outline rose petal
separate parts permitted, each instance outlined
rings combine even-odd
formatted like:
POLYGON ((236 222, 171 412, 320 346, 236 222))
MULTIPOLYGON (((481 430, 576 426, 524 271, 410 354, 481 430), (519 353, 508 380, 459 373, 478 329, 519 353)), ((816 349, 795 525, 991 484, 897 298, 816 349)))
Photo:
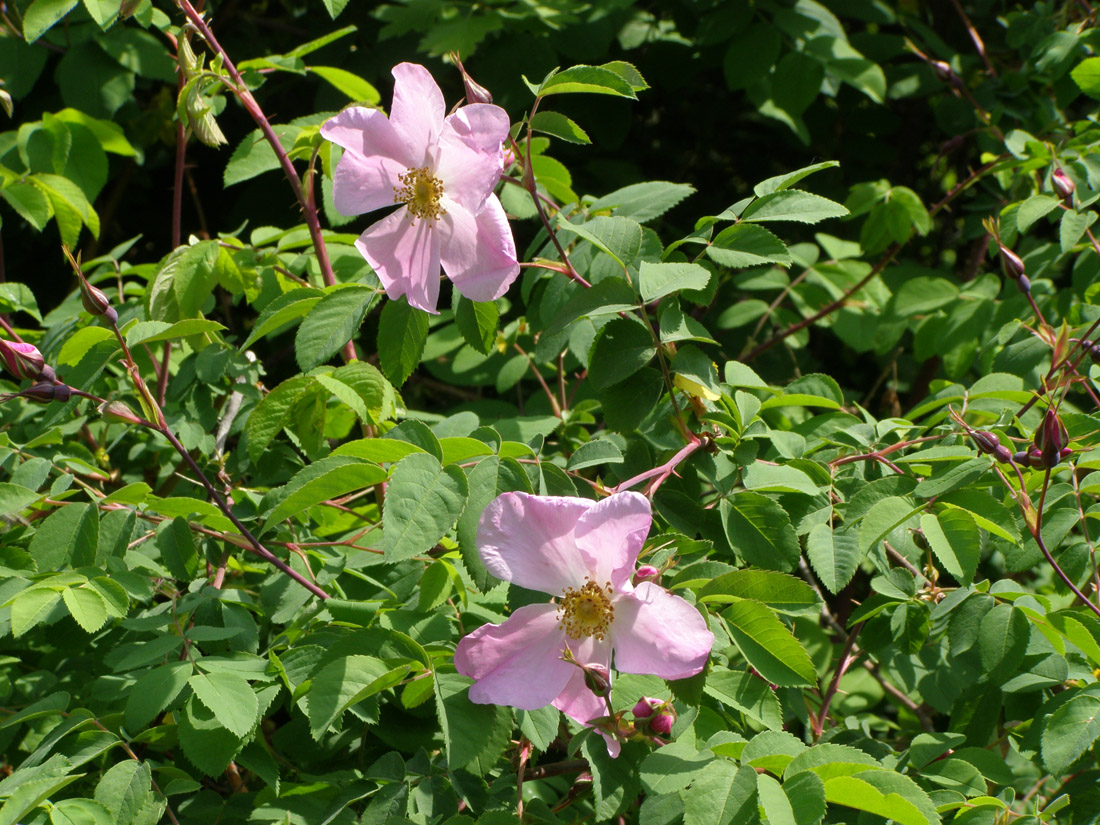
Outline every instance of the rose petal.
POLYGON ((611 495, 599 502, 578 520, 574 535, 578 547, 589 555, 595 568, 598 582, 610 581, 617 589, 633 575, 637 557, 648 535, 652 522, 650 501, 640 494, 628 491, 611 495))
POLYGON ((475 214, 480 211, 498 183, 503 170, 503 152, 499 149, 495 152, 478 151, 445 127, 439 142, 439 157, 434 171, 441 181, 446 196, 475 214))
POLYGON ((327 120, 321 127, 321 135, 330 141, 363 158, 379 155, 390 158, 408 167, 410 158, 409 152, 391 123, 381 111, 360 107, 352 107, 327 120))
POLYGON ((539 497, 524 493, 510 492, 497 497, 486 507, 479 522, 477 542, 482 560, 493 576, 528 588, 559 596, 566 587, 580 586, 591 572, 584 557, 574 544, 573 533, 577 520, 595 503, 585 499, 566 497, 539 497))
POLYGON ((420 219, 411 221, 406 209, 402 207, 371 226, 361 234, 355 245, 375 271, 391 299, 405 295, 410 305, 435 314, 439 288, 440 257, 439 236, 432 228, 432 222, 420 219))
POLYGON ((510 127, 510 120, 504 109, 492 104, 471 104, 462 107, 446 118, 442 134, 449 131, 462 138, 474 148, 478 150, 492 153, 501 152, 503 142, 507 139, 510 127))
POLYGON ((620 672, 651 674, 667 679, 687 678, 701 671, 706 663, 714 641, 704 619, 697 609, 683 599, 650 582, 641 582, 633 593, 615 601, 615 617, 610 634, 615 656, 615 666, 620 672))
POLYGON ((390 121, 409 154, 411 167, 434 166, 436 145, 445 114, 445 102, 440 89, 426 68, 418 64, 402 63, 392 69, 395 84, 390 121))
POLYGON ((379 155, 364 157, 348 149, 344 154, 335 171, 333 185, 333 201, 338 212, 348 216, 361 214, 394 204, 394 188, 399 182, 397 177, 407 170, 404 165, 390 158, 379 155))
POLYGON ((461 294, 473 301, 488 301, 501 297, 518 275, 519 271, 514 240, 503 208, 495 195, 490 195, 480 213, 475 216, 458 204, 447 202, 445 206, 447 211, 440 219, 438 226, 441 234, 441 262, 448 276, 461 294))
POLYGON ((504 624, 482 626, 461 640, 455 652, 454 663, 459 672, 476 680, 469 690, 469 698, 474 703, 508 705, 529 711, 550 704, 564 689, 578 668, 560 659, 566 636, 558 626, 556 604, 539 604, 518 608, 504 624))

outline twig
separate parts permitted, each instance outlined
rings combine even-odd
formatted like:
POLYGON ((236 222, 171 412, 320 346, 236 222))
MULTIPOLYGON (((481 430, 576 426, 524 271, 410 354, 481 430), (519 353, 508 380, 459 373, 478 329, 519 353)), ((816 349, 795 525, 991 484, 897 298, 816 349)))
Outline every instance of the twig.
POLYGON ((997 74, 988 57, 984 43, 980 35, 975 28, 959 2, 959 0, 951 0, 953 6, 962 20, 975 47, 982 59, 990 76, 996 78, 997 74))
POLYGON ((851 665, 860 654, 854 651, 855 643, 864 623, 860 621, 847 636, 833 677, 826 691, 816 719, 811 712, 810 719, 815 741, 821 738, 830 705, 837 691, 841 679, 851 665))

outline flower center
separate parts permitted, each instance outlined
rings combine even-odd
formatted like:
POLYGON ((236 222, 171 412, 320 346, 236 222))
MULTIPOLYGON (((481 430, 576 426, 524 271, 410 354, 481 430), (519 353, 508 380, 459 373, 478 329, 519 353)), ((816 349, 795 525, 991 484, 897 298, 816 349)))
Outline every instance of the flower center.
POLYGON ((609 581, 602 587, 595 582, 589 580, 580 588, 569 587, 564 590, 559 616, 560 626, 571 639, 579 639, 592 635, 598 640, 603 640, 614 619, 614 608, 611 603, 610 597, 613 591, 609 581))
POLYGON ((442 181, 431 173, 426 166, 409 170, 397 178, 402 185, 394 187, 394 203, 405 203, 411 220, 415 222, 415 218, 426 218, 432 222, 437 219, 447 211, 439 205, 444 191, 442 181))

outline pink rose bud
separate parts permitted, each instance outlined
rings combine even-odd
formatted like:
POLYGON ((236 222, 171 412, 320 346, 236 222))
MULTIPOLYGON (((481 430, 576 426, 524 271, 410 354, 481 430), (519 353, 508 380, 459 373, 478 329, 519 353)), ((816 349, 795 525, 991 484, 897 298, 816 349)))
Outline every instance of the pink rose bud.
POLYGON ((657 735, 667 736, 671 731, 677 717, 675 711, 667 701, 651 697, 644 697, 637 702, 632 711, 636 721, 639 727, 657 735))
POLYGON ((1072 207, 1073 195, 1075 189, 1075 185, 1071 178, 1065 173, 1061 167, 1056 167, 1052 175, 1052 186, 1067 206, 1072 207))
POLYGON ((504 148, 503 165, 503 169, 507 170, 516 163, 516 155, 514 151, 511 147, 507 146, 504 148))
POLYGON ((584 679, 586 687, 595 695, 603 697, 608 695, 610 691, 611 681, 610 674, 607 668, 599 664, 592 663, 580 666, 584 672, 584 679))
POLYGON ((44 358, 36 347, 30 344, 0 339, 0 357, 6 370, 18 380, 34 380, 41 375, 45 367, 44 358))
POLYGON ((998 242, 999 250, 1004 260, 1008 275, 1013 278, 1019 278, 1025 274, 1025 264, 1015 252, 998 242))
POLYGON ((645 564, 638 567, 633 577, 632 582, 635 586, 643 582, 652 582, 657 580, 661 575, 660 570, 653 566, 645 564))

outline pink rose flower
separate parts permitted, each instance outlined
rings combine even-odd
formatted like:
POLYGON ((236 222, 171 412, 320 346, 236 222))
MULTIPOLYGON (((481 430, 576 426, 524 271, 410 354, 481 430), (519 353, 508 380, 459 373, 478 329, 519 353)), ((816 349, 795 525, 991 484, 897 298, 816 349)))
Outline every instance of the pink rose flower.
POLYGON ((389 119, 381 111, 353 106, 324 123, 320 134, 345 150, 334 175, 334 203, 342 214, 355 215, 398 204, 402 206, 366 229, 355 244, 375 271, 391 300, 405 295, 411 305, 435 314, 441 266, 461 294, 474 301, 490 301, 502 295, 519 273, 514 241, 502 206, 493 191, 503 171, 503 143, 509 132, 509 118, 501 107, 485 103, 467 105, 447 116, 443 95, 428 71, 421 65, 402 63, 394 68, 395 90, 389 119))
MULTIPOLYGON (((550 704, 582 724, 608 714, 605 702, 586 687, 583 669, 562 659, 567 644, 578 663, 610 668, 613 660, 617 670, 679 680, 699 673, 706 663, 714 641, 703 617, 690 603, 649 581, 632 582, 637 558, 652 522, 649 500, 635 492, 622 492, 598 502, 572 497, 544 497, 506 492, 488 505, 479 522, 478 547, 487 569, 498 578, 557 597, 553 602, 520 607, 503 624, 482 626, 459 641, 454 660, 457 671, 476 680, 469 690, 470 701, 534 709, 550 704)), ((609 753, 618 755, 618 742, 608 739, 609 753)))

